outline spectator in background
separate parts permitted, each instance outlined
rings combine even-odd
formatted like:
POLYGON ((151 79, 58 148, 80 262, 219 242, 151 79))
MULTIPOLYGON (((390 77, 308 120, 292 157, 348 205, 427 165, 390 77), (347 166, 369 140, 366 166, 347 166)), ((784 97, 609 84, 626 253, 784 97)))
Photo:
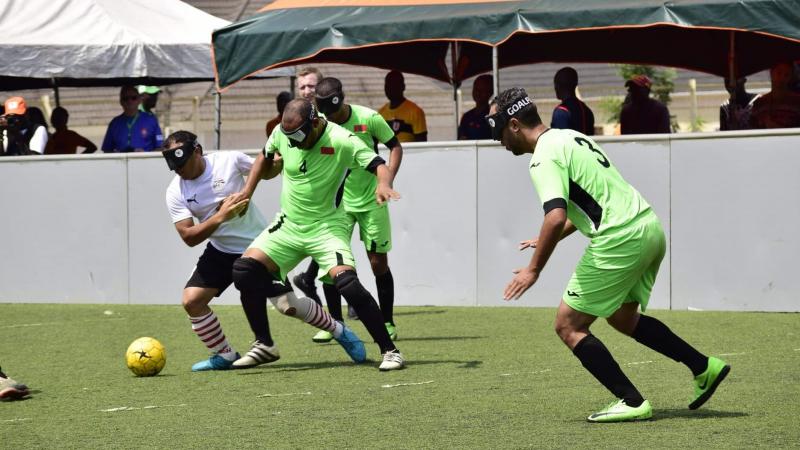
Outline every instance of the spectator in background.
POLYGON ((78 146, 85 149, 83 153, 94 153, 97 149, 96 145, 76 132, 67 128, 69 115, 66 109, 62 107, 56 107, 51 114, 51 123, 55 131, 48 141, 45 150, 45 154, 76 154, 78 146))
POLYGON ((101 147, 104 152, 114 152, 151 151, 162 146, 163 136, 157 120, 154 115, 138 110, 141 99, 135 86, 126 85, 120 89, 120 103, 124 112, 110 121, 101 147))
POLYGON ((278 113, 276 117, 268 121, 265 128, 267 138, 269 137, 273 129, 280 124, 285 106, 291 99, 291 95, 288 91, 283 91, 277 95, 276 100, 276 105, 278 113))
POLYGON ((578 99, 576 91, 578 83, 578 75, 576 70, 571 67, 564 67, 556 72, 554 79, 554 86, 556 97, 562 102, 554 109, 551 121, 551 128, 566 129, 571 129, 587 135, 594 135, 594 116, 592 111, 585 103, 578 99))
POLYGON ((9 156, 13 156, 37 154, 42 154, 48 139, 47 127, 40 109, 27 107, 24 98, 18 96, 7 99, 4 105, 5 114, 0 117, 0 131, 2 135, 0 153, 9 156))
POLYGON ((730 78, 725 77, 725 87, 731 97, 721 105, 719 111, 720 131, 739 130, 750 129, 749 121, 754 102, 759 94, 745 92, 745 84, 747 79, 743 77, 736 80, 735 86, 731 86, 730 78))
POLYGON ((791 90, 791 84, 793 76, 793 67, 791 62, 777 64, 770 69, 771 84, 771 91, 754 100, 750 121, 751 128, 763 129, 768 128, 783 128, 800 127, 800 94, 791 90))
POLYGON ((160 88, 156 86, 151 86, 139 85, 137 89, 141 99, 139 110, 145 112, 155 115, 153 111, 157 104, 158 100, 158 95, 160 92, 160 88))
POLYGON ((474 80, 472 90, 472 96, 476 106, 463 114, 458 129, 458 140, 472 140, 491 139, 491 131, 486 120, 486 116, 489 110, 489 103, 493 90, 493 76, 486 74, 478 77, 474 80))
POLYGON ((414 103, 404 97, 405 86, 403 73, 393 70, 388 73, 385 78, 385 93, 389 102, 380 108, 379 113, 392 128, 400 142, 422 142, 427 141, 427 129, 424 111, 414 103))
POLYGON ((671 133, 669 112, 666 106, 657 100, 650 98, 650 93, 652 82, 646 75, 635 75, 624 84, 628 89, 630 101, 623 105, 620 115, 621 134, 671 133))
POLYGON ((307 67, 302 69, 297 73, 295 85, 298 97, 306 99, 313 104, 316 86, 323 77, 322 71, 314 67, 307 67))

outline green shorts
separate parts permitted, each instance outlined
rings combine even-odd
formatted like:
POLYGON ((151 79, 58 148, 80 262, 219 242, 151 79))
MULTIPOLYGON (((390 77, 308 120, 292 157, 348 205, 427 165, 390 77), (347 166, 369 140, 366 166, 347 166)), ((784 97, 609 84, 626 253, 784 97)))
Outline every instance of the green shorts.
POLYGON ((611 236, 603 236, 593 239, 577 266, 562 297, 565 303, 575 310, 598 317, 608 318, 624 303, 638 302, 642 311, 645 311, 662 260, 666 251, 666 241, 662 226, 656 215, 652 213, 641 219, 634 225, 611 236))
POLYGON ((305 258, 310 256, 319 264, 318 278, 325 282, 333 282, 327 274, 333 267, 344 265, 355 267, 355 262, 349 245, 351 229, 347 217, 343 214, 339 216, 310 224, 298 224, 291 221, 282 213, 278 213, 272 223, 250 244, 250 248, 255 248, 261 250, 276 263, 280 270, 280 279, 285 279, 290 271, 305 258))
POLYGON ((364 244, 367 251, 374 253, 387 253, 392 249, 391 236, 391 225, 388 207, 384 206, 367 211, 346 213, 350 222, 351 230, 357 222, 361 240, 364 244))

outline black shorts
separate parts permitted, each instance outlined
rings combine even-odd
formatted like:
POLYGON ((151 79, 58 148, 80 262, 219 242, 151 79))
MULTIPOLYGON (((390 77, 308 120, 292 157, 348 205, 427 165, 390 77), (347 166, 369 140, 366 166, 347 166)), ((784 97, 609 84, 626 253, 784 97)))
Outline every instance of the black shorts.
POLYGON ((232 282, 232 269, 235 260, 242 256, 239 254, 232 254, 223 252, 217 249, 210 243, 208 243, 204 252, 200 257, 194 271, 184 287, 215 288, 219 290, 215 297, 219 297, 232 282))

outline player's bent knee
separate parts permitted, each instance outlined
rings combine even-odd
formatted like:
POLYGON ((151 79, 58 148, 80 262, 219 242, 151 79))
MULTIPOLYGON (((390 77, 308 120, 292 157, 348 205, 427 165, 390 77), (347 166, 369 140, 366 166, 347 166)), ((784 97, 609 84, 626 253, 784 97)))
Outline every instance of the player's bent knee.
POLYGON ((280 280, 268 271, 264 265, 255 259, 247 257, 241 257, 234 261, 232 272, 232 276, 235 287, 242 292, 256 292, 267 297, 277 297, 293 290, 286 283, 280 280))
POLYGON ((369 293, 360 282, 354 270, 346 270, 341 272, 335 277, 334 282, 336 288, 352 306, 358 306, 359 303, 367 301, 371 298, 369 293))

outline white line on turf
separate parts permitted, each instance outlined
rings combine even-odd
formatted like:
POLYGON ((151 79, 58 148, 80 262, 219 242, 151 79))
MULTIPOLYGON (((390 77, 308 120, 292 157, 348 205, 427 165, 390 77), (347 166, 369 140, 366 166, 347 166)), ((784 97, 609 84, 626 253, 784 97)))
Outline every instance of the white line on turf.
POLYGON ((40 323, 34 323, 30 324, 22 324, 8 325, 0 326, 0 328, 11 328, 30 327, 41 326, 44 324, 40 323))
POLYGON ((17 422, 31 420, 30 418, 13 418, 15 419, 10 419, 0 420, 0 422, 17 422))
POLYGON ((741 352, 739 353, 722 353, 718 355, 720 356, 735 356, 748 354, 745 352, 741 352))
POLYGON ((385 388, 391 388, 405 386, 412 386, 428 384, 435 382, 432 380, 428 381, 420 382, 409 383, 389 384, 383 385, 380 387, 385 388))
POLYGON ((181 407, 188 406, 185 404, 179 404, 177 405, 162 405, 158 406, 156 405, 152 405, 141 407, 132 407, 126 406, 114 408, 99 410, 101 412, 113 412, 128 411, 139 410, 152 409, 172 407, 181 407))
POLYGON ((638 365, 647 364, 653 363, 655 361, 649 360, 645 361, 643 361, 626 363, 625 365, 628 366, 638 365))
POLYGON ((269 393, 256 396, 256 398, 275 397, 293 396, 298 395, 311 395, 311 394, 310 390, 309 392, 290 393, 278 394, 269 394, 269 393))
POLYGON ((535 371, 519 373, 503 373, 499 375, 501 376, 511 376, 521 374, 539 374, 549 372, 552 370, 550 369, 545 369, 543 370, 535 371))

